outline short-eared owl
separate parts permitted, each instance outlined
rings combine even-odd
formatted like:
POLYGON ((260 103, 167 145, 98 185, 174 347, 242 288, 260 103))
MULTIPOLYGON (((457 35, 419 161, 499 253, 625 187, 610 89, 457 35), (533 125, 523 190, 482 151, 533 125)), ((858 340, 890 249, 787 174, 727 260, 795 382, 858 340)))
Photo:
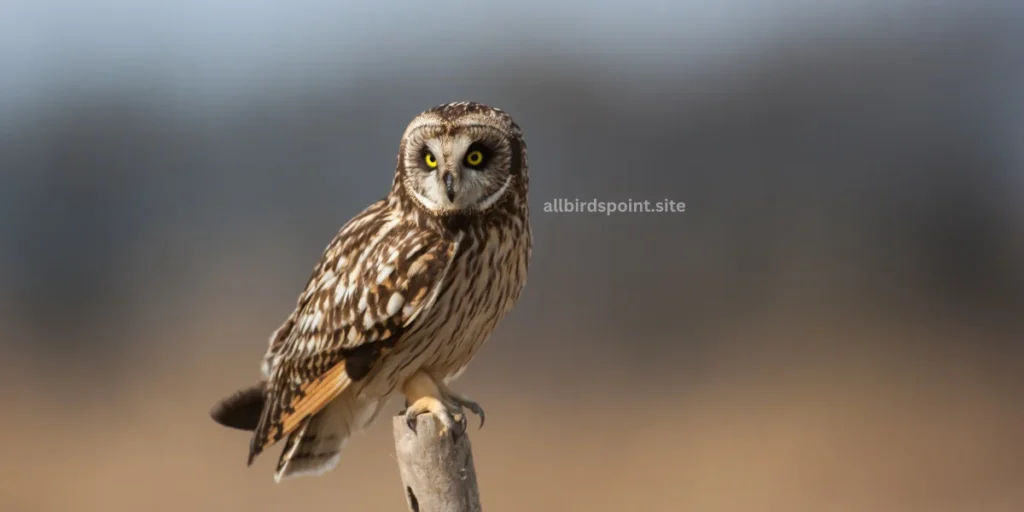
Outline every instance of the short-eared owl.
POLYGON ((393 391, 405 394, 407 419, 414 427, 417 415, 431 413, 441 422, 443 433, 459 434, 465 427, 463 408, 478 414, 483 423, 483 409, 447 386, 460 375, 505 314, 513 308, 525 284, 532 243, 527 202, 528 178, 527 150, 519 126, 502 110, 472 102, 455 102, 432 108, 412 119, 401 140, 394 179, 389 194, 348 221, 325 249, 289 318, 270 336, 270 346, 262 362, 262 381, 219 402, 211 414, 221 425, 253 431, 248 464, 267 447, 286 437, 274 479, 322 474, 336 466, 347 437, 369 426, 393 391))

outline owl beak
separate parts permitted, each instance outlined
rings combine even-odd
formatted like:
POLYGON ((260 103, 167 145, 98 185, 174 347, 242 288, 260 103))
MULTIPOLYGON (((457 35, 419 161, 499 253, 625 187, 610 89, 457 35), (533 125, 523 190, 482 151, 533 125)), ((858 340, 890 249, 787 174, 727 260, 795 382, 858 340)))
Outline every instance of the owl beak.
POLYGON ((450 202, 454 202, 455 194, 453 173, 449 172, 445 172, 443 178, 446 189, 447 196, 450 202))

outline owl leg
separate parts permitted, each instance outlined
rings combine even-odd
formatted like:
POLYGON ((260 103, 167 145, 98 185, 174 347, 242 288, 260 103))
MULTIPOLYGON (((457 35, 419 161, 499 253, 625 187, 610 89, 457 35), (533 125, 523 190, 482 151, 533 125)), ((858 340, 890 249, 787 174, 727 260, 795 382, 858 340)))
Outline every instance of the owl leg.
POLYGON ((463 408, 468 409, 480 418, 480 429, 484 425, 485 419, 485 414, 483 409, 479 404, 456 392, 451 389, 440 379, 435 379, 435 383, 444 401, 448 403, 453 404, 461 410, 463 408))
POLYGON ((444 400, 443 396, 434 381, 425 373, 419 372, 406 381, 402 389, 409 407, 405 410, 406 424, 415 432, 418 416, 427 413, 432 414, 441 424, 439 435, 443 436, 451 432, 456 439, 464 429, 465 419, 460 410, 444 400), (457 422, 454 416, 461 417, 457 422))

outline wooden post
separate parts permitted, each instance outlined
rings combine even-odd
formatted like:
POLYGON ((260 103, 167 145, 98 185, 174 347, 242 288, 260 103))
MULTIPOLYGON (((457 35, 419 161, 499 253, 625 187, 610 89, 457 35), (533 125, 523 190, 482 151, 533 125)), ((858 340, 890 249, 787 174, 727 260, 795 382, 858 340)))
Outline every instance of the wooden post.
POLYGON ((393 417, 393 431, 398 463, 407 503, 411 512, 482 512, 468 432, 461 433, 456 443, 450 434, 440 437, 438 421, 431 414, 423 414, 417 418, 417 428, 414 433, 406 423, 404 415, 393 417))

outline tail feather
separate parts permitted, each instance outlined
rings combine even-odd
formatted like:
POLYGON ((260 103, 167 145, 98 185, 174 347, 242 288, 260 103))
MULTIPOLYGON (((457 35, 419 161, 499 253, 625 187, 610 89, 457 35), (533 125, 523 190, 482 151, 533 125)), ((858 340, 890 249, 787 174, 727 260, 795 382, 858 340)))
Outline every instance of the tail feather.
POLYGON ((274 477, 276 482, 300 476, 318 476, 334 468, 340 460, 340 452, 347 441, 347 434, 342 431, 333 431, 325 426, 326 420, 322 411, 315 416, 307 418, 301 426, 290 434, 286 440, 275 470, 274 477))
POLYGON ((351 436, 367 427, 378 415, 381 408, 379 402, 357 402, 347 393, 333 401, 318 413, 304 420, 303 424, 289 435, 279 458, 274 476, 275 481, 280 482, 284 480, 301 476, 319 476, 335 468, 340 460, 341 451, 351 436))
POLYGON ((312 380, 303 374, 301 366, 295 364, 277 367, 272 375, 266 390, 264 404, 250 444, 248 464, 252 464, 255 458, 267 448, 279 441, 284 440, 303 425, 310 418, 317 415, 346 390, 352 382, 345 370, 346 366, 343 359, 324 373, 312 380))
POLYGON ((219 424, 232 428, 248 431, 254 431, 257 427, 265 402, 265 383, 261 383, 245 388, 218 402, 210 412, 211 417, 219 424))

